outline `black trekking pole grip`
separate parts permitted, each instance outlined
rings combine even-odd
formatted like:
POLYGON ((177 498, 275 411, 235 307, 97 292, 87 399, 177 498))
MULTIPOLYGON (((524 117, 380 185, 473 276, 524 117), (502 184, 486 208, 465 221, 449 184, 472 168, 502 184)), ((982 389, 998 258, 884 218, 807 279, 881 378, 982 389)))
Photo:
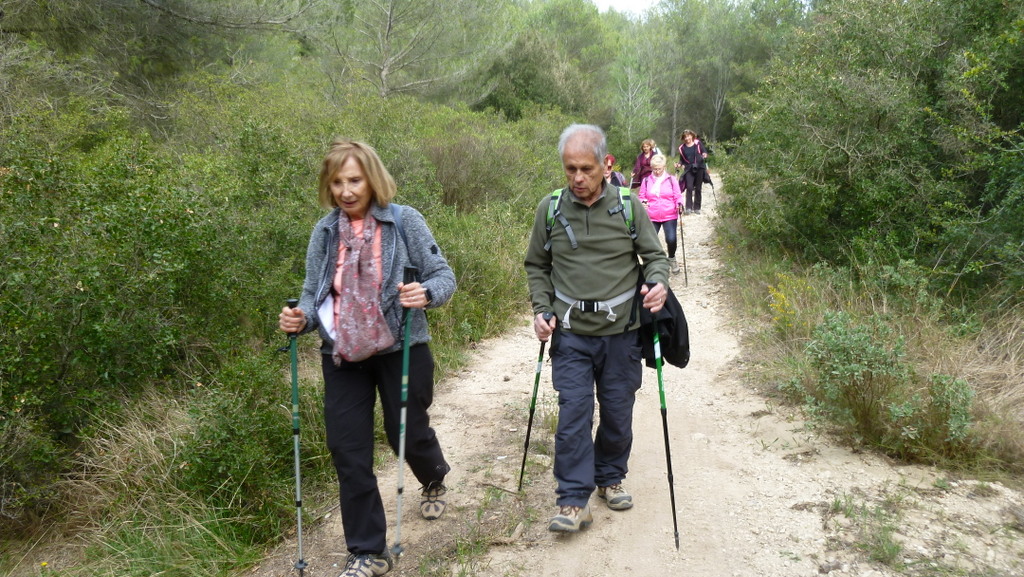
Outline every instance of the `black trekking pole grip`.
MULTIPOLYGON (((298 305, 299 299, 292 298, 285 301, 289 309, 295 309, 298 305)), ((289 333, 290 338, 295 338, 295 333, 289 333)))
POLYGON ((403 276, 403 284, 409 284, 414 282, 418 282, 419 278, 419 271, 417 267, 409 265, 404 267, 403 276))

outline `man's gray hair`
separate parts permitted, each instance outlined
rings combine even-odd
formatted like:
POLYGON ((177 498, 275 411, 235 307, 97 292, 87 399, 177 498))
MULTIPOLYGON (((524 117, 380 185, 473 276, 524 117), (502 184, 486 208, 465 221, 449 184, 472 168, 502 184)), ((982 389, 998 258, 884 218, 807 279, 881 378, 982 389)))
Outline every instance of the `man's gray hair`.
POLYGON ((592 148, 595 159, 598 163, 603 164, 607 151, 607 142, 605 134, 599 126, 587 124, 572 124, 563 131, 560 137, 558 145, 559 158, 564 156, 566 144, 571 138, 577 135, 581 135, 592 148))

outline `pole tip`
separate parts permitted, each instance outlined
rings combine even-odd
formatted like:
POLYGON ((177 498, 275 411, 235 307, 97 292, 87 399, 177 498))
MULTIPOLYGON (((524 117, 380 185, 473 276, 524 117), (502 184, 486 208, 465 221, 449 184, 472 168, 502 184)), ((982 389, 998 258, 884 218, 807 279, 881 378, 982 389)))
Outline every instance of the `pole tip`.
POLYGON ((396 543, 391 549, 391 556, 397 561, 404 551, 404 548, 400 544, 396 543))

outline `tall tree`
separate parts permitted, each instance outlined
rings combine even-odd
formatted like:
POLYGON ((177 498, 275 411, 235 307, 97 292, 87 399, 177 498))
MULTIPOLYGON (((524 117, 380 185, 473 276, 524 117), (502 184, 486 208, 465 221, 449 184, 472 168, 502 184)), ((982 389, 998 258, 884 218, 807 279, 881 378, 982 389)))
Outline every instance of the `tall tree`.
POLYGON ((663 31, 659 36, 666 38, 665 62, 673 73, 657 85, 667 106, 661 125, 676 137, 684 125, 707 135, 712 140, 733 137, 734 100, 756 87, 773 52, 802 20, 803 6, 801 0, 663 0, 656 7, 652 20, 663 31))
POLYGON ((529 5, 523 26, 518 31, 515 39, 485 72, 481 83, 485 91, 477 106, 496 108, 512 118, 518 118, 522 111, 532 106, 555 106, 566 112, 595 119, 603 108, 610 108, 611 102, 605 99, 614 92, 605 88, 611 80, 608 72, 618 53, 610 41, 614 35, 593 5, 585 0, 555 0, 529 5))
POLYGON ((352 4, 350 10, 342 15, 343 26, 329 28, 325 32, 328 45, 358 80, 371 86, 382 97, 404 93, 423 93, 441 88, 468 76, 482 63, 490 62, 492 53, 502 46, 501 38, 511 5, 509 0, 499 0, 485 4, 469 0, 370 0, 352 4))
POLYGON ((637 149, 641 140, 655 136, 655 124, 661 113, 654 84, 660 67, 656 45, 641 35, 627 37, 614 73, 616 93, 614 102, 615 122, 611 135, 613 145, 637 149))
MULTIPOLYGON (((47 88, 36 73, 25 80, 57 100, 80 90, 94 94, 101 92, 108 98, 130 103, 140 116, 154 121, 168 114, 160 102, 169 93, 177 89, 176 79, 194 70, 231 64, 238 53, 259 43, 252 41, 252 34, 301 34, 302 18, 308 11, 327 0, 236 0, 63 0, 59 2, 41 2, 34 0, 7 0, 3 5, 0 17, 0 39, 14 54, 26 50, 51 53, 63 69, 76 70, 84 79, 75 90, 69 92, 62 87, 47 88)), ((53 76, 44 71, 43 78, 53 76)))

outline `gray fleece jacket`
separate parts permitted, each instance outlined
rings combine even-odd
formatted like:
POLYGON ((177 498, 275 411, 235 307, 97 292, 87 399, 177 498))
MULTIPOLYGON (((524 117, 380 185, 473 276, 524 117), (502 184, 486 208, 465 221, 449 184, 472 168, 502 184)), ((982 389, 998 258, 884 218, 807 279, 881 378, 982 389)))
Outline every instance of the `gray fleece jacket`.
MULTIPOLYGON (((389 207, 381 207, 374 203, 370 206, 370 213, 381 226, 382 285, 380 307, 395 340, 395 345, 376 354, 390 353, 402 349, 402 309, 398 297, 398 285, 403 279, 404 267, 410 264, 418 268, 422 285, 430 291, 432 299, 427 308, 437 307, 449 301, 456 289, 455 275, 437 245, 421 213, 406 205, 402 212, 402 222, 409 246, 402 242, 389 207)), ((319 310, 333 312, 333 307, 328 300, 332 299, 332 282, 335 274, 339 244, 338 225, 341 209, 336 208, 318 222, 312 232, 306 255, 306 274, 299 306, 304 313, 306 321, 302 334, 317 330, 323 340, 321 353, 332 354, 334 342, 321 321, 319 310)), ((431 341, 424 309, 411 309, 410 346, 431 341)))

